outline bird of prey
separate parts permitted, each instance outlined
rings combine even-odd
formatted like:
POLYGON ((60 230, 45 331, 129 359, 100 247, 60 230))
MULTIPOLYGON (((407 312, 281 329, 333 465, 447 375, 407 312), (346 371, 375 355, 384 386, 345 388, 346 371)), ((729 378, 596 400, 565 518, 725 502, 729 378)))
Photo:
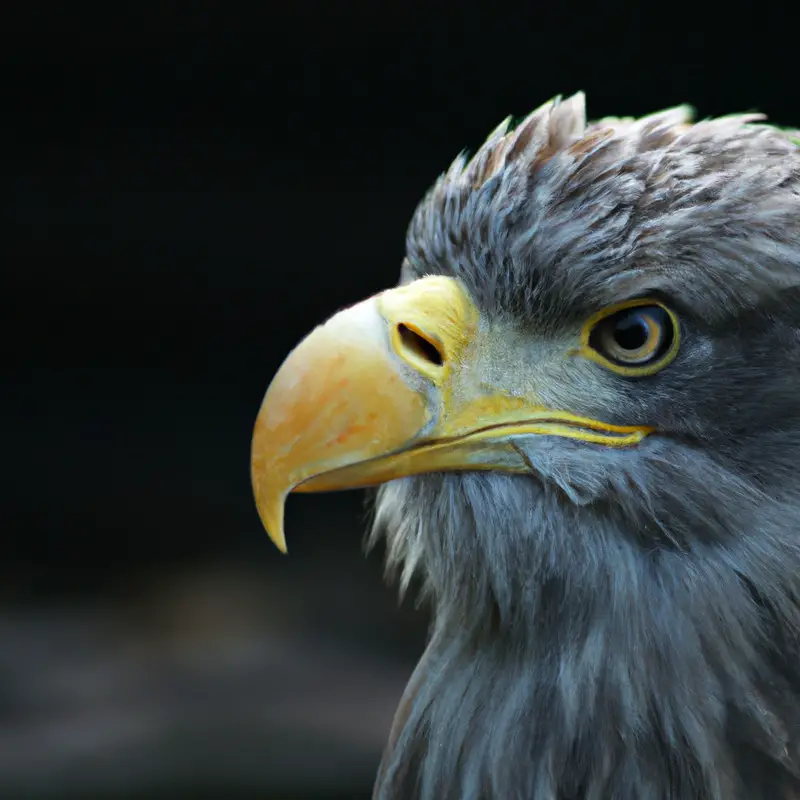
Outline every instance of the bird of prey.
POLYGON ((386 536, 388 562, 404 584, 417 574, 434 608, 429 643, 401 701, 377 777, 374 798, 439 800, 783 800, 800 796, 800 150, 792 135, 751 114, 695 122, 684 106, 637 119, 613 118, 587 123, 583 94, 544 104, 514 128, 504 121, 469 160, 461 155, 433 186, 412 215, 399 285, 336 314, 299 344, 273 378, 258 415, 252 441, 252 477, 259 516, 278 547, 284 550, 283 507, 286 494, 377 486, 373 538, 386 536))

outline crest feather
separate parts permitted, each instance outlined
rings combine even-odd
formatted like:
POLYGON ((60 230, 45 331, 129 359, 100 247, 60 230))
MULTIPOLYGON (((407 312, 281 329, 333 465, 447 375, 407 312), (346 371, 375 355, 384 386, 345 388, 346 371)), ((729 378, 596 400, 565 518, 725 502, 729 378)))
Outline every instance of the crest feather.
MULTIPOLYGON (((512 161, 528 161, 532 164, 536 161, 546 160, 550 155, 563 149, 583 135, 586 127, 585 96, 582 91, 563 101, 557 97, 536 109, 513 130, 509 131, 511 117, 507 118, 493 131, 464 168, 460 176, 463 182, 475 189, 483 185, 512 161)), ((448 178, 454 175, 462 161, 456 160, 448 172, 448 178)))

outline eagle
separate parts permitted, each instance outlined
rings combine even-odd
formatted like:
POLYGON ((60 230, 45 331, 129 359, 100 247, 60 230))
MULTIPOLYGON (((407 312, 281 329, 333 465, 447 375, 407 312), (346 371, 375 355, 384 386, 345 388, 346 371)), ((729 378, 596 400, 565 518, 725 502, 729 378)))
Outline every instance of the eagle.
POLYGON ((399 284, 336 314, 309 334, 288 356, 267 388, 252 437, 251 474, 259 517, 278 548, 285 551, 283 511, 286 494, 376 487, 371 541, 385 540, 387 568, 404 590, 413 578, 433 609, 428 644, 401 700, 377 775, 373 796, 380 800, 783 800, 800 797, 800 151, 796 135, 752 113, 695 121, 688 106, 640 117, 587 121, 582 93, 545 103, 515 126, 505 120, 470 159, 462 153, 421 200, 409 224, 399 284))

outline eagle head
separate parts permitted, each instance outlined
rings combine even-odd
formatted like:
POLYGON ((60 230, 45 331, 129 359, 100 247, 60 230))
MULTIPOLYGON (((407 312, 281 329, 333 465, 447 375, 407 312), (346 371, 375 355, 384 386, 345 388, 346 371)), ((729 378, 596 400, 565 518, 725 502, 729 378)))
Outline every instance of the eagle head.
POLYGON ((418 573, 435 612, 430 641, 397 715, 375 789, 378 798, 662 798, 727 800, 800 796, 800 151, 790 135, 749 114, 693 123, 685 106, 638 119, 606 119, 587 125, 582 94, 545 104, 512 129, 504 121, 470 160, 460 156, 421 201, 410 223, 399 285, 336 314, 291 352, 266 392, 252 439, 252 478, 260 516, 277 546, 284 550, 283 507, 286 494, 378 486, 373 539, 386 536, 389 566, 399 569, 403 586, 418 573))

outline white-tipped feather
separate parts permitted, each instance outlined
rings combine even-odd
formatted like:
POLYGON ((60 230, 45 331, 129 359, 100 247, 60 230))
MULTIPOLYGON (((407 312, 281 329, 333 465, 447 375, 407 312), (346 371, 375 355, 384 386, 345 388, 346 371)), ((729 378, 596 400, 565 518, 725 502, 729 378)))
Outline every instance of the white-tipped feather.
MULTIPOLYGON (((527 161, 532 164, 541 156, 558 151, 578 140, 586 130, 585 95, 580 92, 563 101, 558 97, 544 104, 532 112, 514 130, 509 130, 511 118, 507 118, 497 126, 463 169, 458 178, 474 188, 478 188, 512 162, 527 161)), ((447 179, 452 181, 456 171, 456 161, 447 173, 447 179)))
POLYGON ((584 134, 586 126, 585 96, 581 91, 565 100, 554 103, 550 116, 549 125, 549 148, 555 150, 564 149, 584 134))

